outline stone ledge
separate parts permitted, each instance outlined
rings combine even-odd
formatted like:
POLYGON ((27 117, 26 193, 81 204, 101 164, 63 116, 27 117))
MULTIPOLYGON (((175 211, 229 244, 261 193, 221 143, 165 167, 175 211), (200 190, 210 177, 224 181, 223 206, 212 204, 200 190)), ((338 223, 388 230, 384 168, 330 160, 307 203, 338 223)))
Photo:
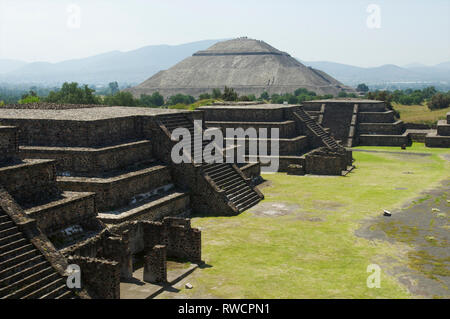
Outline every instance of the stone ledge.
POLYGON ((187 193, 174 191, 161 198, 136 206, 125 207, 113 213, 101 213, 97 216, 101 221, 107 224, 119 224, 127 221, 136 220, 155 220, 167 216, 180 214, 182 210, 186 209, 189 203, 189 196, 187 193), (175 203, 177 202, 182 205, 181 209, 173 209, 173 207, 167 207, 165 206, 173 206, 169 204, 175 203), (164 211, 163 207, 170 208, 165 210, 164 211))

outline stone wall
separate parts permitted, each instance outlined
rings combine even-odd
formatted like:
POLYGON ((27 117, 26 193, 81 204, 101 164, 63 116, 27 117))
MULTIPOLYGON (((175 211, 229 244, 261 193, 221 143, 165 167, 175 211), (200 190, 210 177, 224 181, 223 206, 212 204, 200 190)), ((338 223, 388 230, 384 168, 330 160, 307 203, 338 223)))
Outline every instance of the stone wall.
POLYGON ((403 122, 399 120, 393 123, 359 123, 358 128, 359 133, 362 134, 370 134, 391 135, 398 135, 402 134, 404 130, 403 123, 403 122))
POLYGON ((305 157, 305 172, 309 174, 322 175, 341 175, 347 168, 352 163, 349 163, 349 156, 347 151, 340 152, 336 152, 323 147, 309 153, 305 157))
POLYGON ((113 210, 119 207, 130 205, 132 197, 172 183, 170 172, 168 167, 161 165, 156 165, 137 172, 132 172, 117 176, 105 179, 82 177, 65 177, 63 176, 58 178, 58 185, 61 189, 69 191, 86 192, 95 192, 97 205, 99 211, 106 211, 113 210))
POLYGON ((362 123, 391 123, 395 121, 394 115, 394 111, 390 110, 391 111, 379 112, 359 112, 358 115, 358 120, 362 123))
POLYGON ((58 172, 88 176, 100 175, 113 170, 123 169, 136 164, 140 162, 147 161, 152 158, 152 150, 150 141, 137 141, 114 146, 98 148, 81 148, 59 147, 46 147, 24 146, 20 147, 20 156, 23 158, 36 158, 55 159, 58 172))
POLYGON ((24 162, 0 168, 0 182, 21 206, 27 207, 55 197, 59 194, 56 184, 56 170, 54 165, 54 161, 48 160, 26 160, 24 162))
POLYGON ((437 134, 441 136, 450 136, 450 122, 448 125, 447 122, 448 121, 442 120, 438 122, 437 129, 437 134))
POLYGON ((359 144, 369 146, 398 146, 407 145, 405 146, 411 145, 411 140, 409 136, 405 134, 403 135, 375 135, 361 134, 359 137, 359 144))
POLYGON ((2 164, 13 160, 17 157, 18 149, 18 141, 17 128, 9 126, 0 126, 0 164, 2 164))
POLYGON ((21 145, 52 146, 73 147, 89 147, 111 145, 125 141, 139 138, 142 134, 140 118, 133 116, 128 117, 121 117, 90 121, 64 120, 38 119, 1 119, 2 125, 10 125, 19 127, 19 139, 21 145))
POLYGON ((295 106, 288 106, 280 105, 276 106, 272 105, 267 105, 264 109, 260 106, 256 108, 249 104, 246 108, 241 105, 231 106, 215 106, 200 107, 200 110, 204 112, 204 117, 205 121, 222 122, 232 121, 239 122, 281 122, 285 120, 285 116, 286 108, 295 108, 295 106))
POLYGON ((82 288, 86 287, 92 297, 99 299, 120 299, 120 265, 116 262, 103 259, 78 256, 70 256, 67 261, 71 264, 75 264, 80 267, 81 275, 81 286, 82 288))
POLYGON ((95 193, 65 193, 65 197, 61 200, 42 205, 43 206, 36 206, 26 210, 27 215, 31 218, 35 219, 39 228, 50 236, 55 232, 70 226, 73 225, 81 225, 88 229, 97 228, 96 225, 92 225, 92 221, 96 221, 97 211, 95 203, 95 193))

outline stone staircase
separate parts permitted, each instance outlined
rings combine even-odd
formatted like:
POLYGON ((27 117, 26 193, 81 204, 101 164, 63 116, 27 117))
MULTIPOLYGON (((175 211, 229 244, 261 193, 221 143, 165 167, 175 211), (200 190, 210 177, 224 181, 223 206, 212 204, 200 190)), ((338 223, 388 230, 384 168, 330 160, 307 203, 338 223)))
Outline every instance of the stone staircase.
POLYGON ((302 108, 298 108, 293 114, 307 126, 314 134, 320 138, 325 146, 330 149, 337 149, 342 147, 337 144, 336 140, 320 125, 305 112, 302 108))
POLYGON ((203 167, 203 171, 205 175, 209 176, 218 188, 225 191, 227 199, 232 202, 239 212, 242 212, 256 205, 261 199, 260 195, 256 192, 254 188, 249 185, 238 172, 235 166, 232 164, 222 163, 224 164, 205 164, 203 167))
POLYGON ((353 110, 352 118, 351 120, 348 137, 347 142, 347 147, 352 147, 354 143, 354 141, 356 137, 356 133, 358 121, 359 104, 355 104, 353 110))
MULTIPOLYGON (((239 213, 245 211, 258 203, 264 197, 255 187, 251 185, 249 181, 235 164, 229 163, 211 163, 208 157, 203 158, 203 148, 211 142, 207 140, 201 141, 205 127, 195 127, 194 122, 185 114, 181 113, 179 114, 166 115, 158 117, 158 123, 168 134, 171 138, 174 130, 178 128, 184 128, 190 131, 191 136, 191 140, 186 143, 190 143, 191 149, 189 156, 192 164, 197 167, 203 176, 209 180, 211 180, 213 184, 219 191, 224 193, 225 201, 229 202, 234 209, 239 213), (194 147, 197 143, 200 147, 194 147)), ((222 151, 221 157, 224 156, 222 151)))
POLYGON ((54 234, 74 225, 88 230, 97 231, 101 226, 96 218, 97 213, 93 193, 79 192, 63 192, 57 185, 57 175, 54 159, 19 159, 18 130, 14 127, 0 127, 0 137, 2 149, 9 149, 7 160, 0 161, 0 183, 23 210, 28 217, 34 219, 40 230, 50 237, 54 234))
POLYGON ((67 288, 65 280, 51 265, 42 254, 19 229, 10 217, 1 208, 0 213, 0 299, 59 299, 74 298, 73 293, 67 288))

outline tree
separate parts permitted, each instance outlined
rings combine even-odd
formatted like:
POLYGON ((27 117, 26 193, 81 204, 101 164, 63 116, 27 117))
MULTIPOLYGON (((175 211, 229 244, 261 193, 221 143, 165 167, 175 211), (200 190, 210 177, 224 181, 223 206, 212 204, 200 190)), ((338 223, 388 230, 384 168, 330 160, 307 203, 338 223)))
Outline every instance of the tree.
POLYGON ((81 104, 101 104, 101 98, 94 95, 95 90, 90 88, 86 85, 79 87, 78 83, 74 82, 70 83, 65 82, 59 90, 54 91, 50 91, 48 97, 44 100, 51 103, 81 104))
POLYGON ((225 85, 223 96, 222 94, 222 98, 226 101, 236 101, 238 99, 238 95, 237 94, 234 90, 233 88, 229 88, 226 86, 225 85))
POLYGON ((138 101, 135 100, 130 92, 117 92, 116 94, 108 96, 105 97, 103 102, 107 105, 116 106, 136 106, 138 101))
POLYGON ((218 99, 221 98, 222 94, 220 90, 221 89, 216 88, 212 90, 212 96, 214 99, 218 99))
POLYGON ((347 93, 345 91, 341 91, 340 93, 339 91, 338 97, 344 98, 347 97, 347 93))
POLYGON ((440 109, 450 107, 450 91, 446 93, 438 93, 434 95, 428 103, 428 108, 431 110, 440 109))
POLYGON ((38 96, 34 96, 28 95, 30 96, 27 96, 18 101, 18 104, 25 104, 36 103, 40 102, 40 98, 38 96))
POLYGON ((205 94, 200 94, 199 96, 199 100, 201 100, 210 99, 211 97, 211 95, 207 93, 203 93, 205 94))
POLYGON ((367 93, 369 91, 369 87, 364 83, 361 83, 360 85, 359 83, 356 89, 358 92, 367 93))
POLYGON ((164 98, 159 92, 155 92, 151 95, 141 94, 140 99, 138 102, 139 105, 147 106, 152 107, 159 107, 163 105, 164 105, 164 98))
POLYGON ((167 102, 168 105, 173 105, 182 104, 187 105, 191 104, 195 102, 195 98, 193 96, 180 94, 176 94, 176 95, 169 97, 168 101, 167 102))
POLYGON ((265 100, 269 100, 270 96, 269 95, 265 90, 260 96, 260 99, 265 100))
POLYGON ((114 82, 110 82, 108 85, 110 92, 111 95, 113 95, 117 93, 118 91, 119 93, 119 86, 117 82, 116 81, 114 82))

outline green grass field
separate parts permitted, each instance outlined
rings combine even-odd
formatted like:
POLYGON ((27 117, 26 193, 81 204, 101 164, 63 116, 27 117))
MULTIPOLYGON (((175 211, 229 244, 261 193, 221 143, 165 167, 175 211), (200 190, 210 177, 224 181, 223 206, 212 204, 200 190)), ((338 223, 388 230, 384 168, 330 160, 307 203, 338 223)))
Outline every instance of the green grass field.
POLYGON ((435 124, 439 120, 445 119, 448 112, 450 112, 450 108, 430 111, 426 105, 404 105, 393 103, 394 109, 398 111, 402 120, 406 123, 431 124, 435 124))
MULTIPOLYGON (((183 288, 177 293, 163 293, 160 298, 405 298, 412 297, 396 278, 381 272, 381 289, 367 289, 367 266, 389 256, 408 266, 408 261, 405 252, 408 248, 406 243, 390 243, 386 241, 372 241, 356 236, 355 232, 364 222, 382 214, 384 208, 393 211, 415 198, 425 189, 438 185, 440 181, 450 177, 450 162, 445 160, 441 155, 450 151, 445 149, 430 149, 416 143, 407 152, 430 152, 431 156, 413 156, 409 158, 403 154, 354 152, 356 169, 346 177, 312 176, 289 176, 283 173, 263 175, 269 185, 261 189, 266 198, 260 205, 268 205, 282 203, 291 207, 289 214, 281 216, 259 215, 254 212, 256 208, 234 217, 197 217, 192 220, 192 226, 202 228, 203 257, 208 266, 197 270, 187 278, 195 289, 189 290, 183 288)), ((362 147, 371 150, 401 152, 400 148, 378 147, 362 147)))

